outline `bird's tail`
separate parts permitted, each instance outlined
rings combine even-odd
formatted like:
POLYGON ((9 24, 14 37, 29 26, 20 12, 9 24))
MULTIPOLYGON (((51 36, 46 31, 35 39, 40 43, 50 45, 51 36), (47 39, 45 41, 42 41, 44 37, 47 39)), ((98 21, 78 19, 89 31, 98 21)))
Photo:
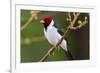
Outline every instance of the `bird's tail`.
POLYGON ((70 51, 68 50, 66 51, 65 52, 65 53, 68 57, 69 60, 74 60, 74 59, 70 51))

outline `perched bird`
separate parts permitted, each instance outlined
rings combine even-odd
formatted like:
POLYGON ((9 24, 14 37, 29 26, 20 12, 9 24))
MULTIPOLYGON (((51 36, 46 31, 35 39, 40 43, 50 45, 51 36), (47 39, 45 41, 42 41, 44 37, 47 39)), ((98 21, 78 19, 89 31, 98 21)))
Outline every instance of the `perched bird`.
MULTIPOLYGON (((54 23, 54 21, 52 17, 50 16, 48 16, 44 18, 39 22, 42 23, 44 26, 44 34, 46 38, 51 45, 55 46, 64 34, 54 23)), ((73 60, 73 58, 68 48, 67 42, 64 38, 63 40, 59 46, 64 49, 65 53, 66 53, 70 60, 73 60)))

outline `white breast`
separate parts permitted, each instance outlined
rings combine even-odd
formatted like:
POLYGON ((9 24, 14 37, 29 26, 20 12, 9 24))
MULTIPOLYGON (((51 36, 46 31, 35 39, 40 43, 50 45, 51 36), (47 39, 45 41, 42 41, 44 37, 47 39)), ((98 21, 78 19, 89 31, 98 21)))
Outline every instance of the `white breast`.
MULTIPOLYGON (((49 43, 55 46, 59 40, 60 40, 62 36, 58 33, 56 28, 52 26, 51 26, 47 28, 47 32, 44 28, 44 32, 45 36, 49 43)), ((68 51, 67 50, 66 46, 67 48, 66 41, 64 39, 60 45, 60 48, 61 46, 64 50, 68 51)))
POLYGON ((53 27, 51 28, 50 26, 47 30, 46 32, 44 28, 44 33, 46 38, 49 42, 50 44, 55 45, 56 45, 56 44, 61 37, 61 36, 58 35, 57 30, 53 27))

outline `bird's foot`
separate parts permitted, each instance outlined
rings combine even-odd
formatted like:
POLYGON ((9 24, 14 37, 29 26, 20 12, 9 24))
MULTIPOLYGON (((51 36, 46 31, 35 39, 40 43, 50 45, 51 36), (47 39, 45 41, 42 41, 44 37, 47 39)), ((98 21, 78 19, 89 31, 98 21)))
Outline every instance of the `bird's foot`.
POLYGON ((50 52, 49 55, 50 56, 54 56, 55 53, 53 51, 52 55, 50 52))
POLYGON ((49 52, 48 51, 49 56, 53 56, 55 54, 52 50, 51 48, 49 52))
POLYGON ((52 56, 54 56, 55 52, 54 53, 53 51, 52 56))
POLYGON ((58 52, 60 49, 59 45, 57 48, 58 52))

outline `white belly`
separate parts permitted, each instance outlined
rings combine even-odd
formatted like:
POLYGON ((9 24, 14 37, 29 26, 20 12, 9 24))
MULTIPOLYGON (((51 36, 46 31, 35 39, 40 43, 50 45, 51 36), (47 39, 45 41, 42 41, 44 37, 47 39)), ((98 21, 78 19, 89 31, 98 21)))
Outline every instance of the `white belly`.
MULTIPOLYGON (((46 32, 44 28, 44 32, 45 36, 49 43, 55 46, 59 40, 60 40, 62 36, 61 35, 57 33, 57 28, 56 30, 54 27, 50 28, 49 28, 46 32)), ((66 46, 67 48, 66 41, 64 39, 60 45, 60 48, 61 46, 64 50, 68 51, 67 50, 66 46)))

